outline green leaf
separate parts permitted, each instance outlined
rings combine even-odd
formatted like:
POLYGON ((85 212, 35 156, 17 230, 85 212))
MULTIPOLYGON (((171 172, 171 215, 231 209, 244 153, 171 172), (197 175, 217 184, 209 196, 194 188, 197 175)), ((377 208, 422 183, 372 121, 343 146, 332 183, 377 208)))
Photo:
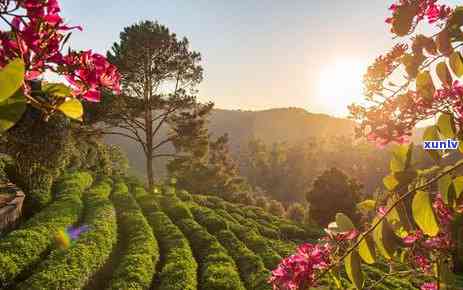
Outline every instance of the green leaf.
POLYGON ((388 189, 390 191, 394 190, 399 184, 399 183, 395 177, 391 174, 383 178, 383 183, 387 190, 388 189))
MULTIPOLYGON (((378 225, 373 231, 373 239, 379 252, 387 259, 391 260, 393 256, 397 245, 397 238, 394 233, 392 229, 390 224, 386 220, 382 220, 378 225)), ((373 225, 377 223, 379 219, 375 218, 373 221, 373 225)))
POLYGON ((355 229, 355 227, 353 223, 349 217, 343 213, 337 213, 335 218, 337 226, 338 226, 338 230, 341 232, 351 231, 351 230, 355 229))
POLYGON ((75 99, 71 99, 71 100, 65 102, 58 107, 58 109, 70 118, 78 120, 82 120, 83 112, 83 108, 82 104, 79 100, 75 99))
MULTIPOLYGON (((372 264, 375 263, 376 259, 375 258, 376 254, 373 241, 371 237, 366 235, 365 239, 362 240, 359 245, 359 254, 363 261, 368 264, 372 264)), ((361 238, 360 236, 359 239, 361 238)))
POLYGON ((362 289, 363 287, 363 281, 364 283, 363 275, 361 269, 361 261, 358 252, 354 250, 354 251, 349 254, 345 259, 345 267, 348 278, 357 289, 362 289))
POLYGON ((445 138, 454 139, 455 137, 456 131, 455 124, 453 116, 449 114, 444 113, 439 116, 437 124, 440 134, 445 138))
POLYGON ((445 62, 443 61, 439 63, 438 63, 436 67, 436 73, 442 83, 446 86, 451 86, 452 84, 452 78, 447 66, 445 62))
POLYGON ((392 172, 404 171, 405 170, 410 166, 412 153, 413 145, 413 143, 412 143, 408 145, 397 145, 394 147, 392 151, 393 157, 390 164, 390 168, 392 172))
POLYGON ((342 284, 340 276, 338 270, 334 271, 336 270, 330 270, 329 272, 336 285, 337 289, 341 289, 342 288, 342 284))
POLYGON ((460 77, 463 76, 463 61, 462 57, 460 53, 456 51, 454 51, 450 56, 449 61, 450 67, 456 76, 460 77))
POLYGON ((408 185, 416 178, 417 174, 415 170, 406 170, 408 171, 404 171, 396 172, 394 173, 394 177, 397 181, 399 184, 399 185, 403 187, 408 185))
POLYGON ((458 176, 453 180, 453 184, 455 192, 456 198, 458 199, 463 191, 463 176, 458 176))
POLYGON ((429 71, 422 71, 417 75, 416 82, 416 89, 419 95, 424 98, 427 99, 431 99, 434 95, 435 91, 435 87, 433 83, 432 78, 429 71))
POLYGON ((426 234, 430 236, 436 236, 439 231, 439 226, 432 208, 432 205, 429 193, 422 191, 417 191, 412 201, 412 214, 416 223, 421 230, 426 234))
MULTIPOLYGON (((422 137, 423 141, 427 141, 440 140, 439 132, 437 126, 430 126, 425 129, 425 130, 422 137)), ((440 151, 436 150, 425 150, 435 161, 439 161, 441 157, 441 155, 440 151)))
POLYGON ((440 281, 439 289, 444 290, 450 290, 457 289, 455 286, 456 279, 455 275, 451 269, 450 270, 451 266, 449 262, 445 260, 441 259, 438 261, 439 277, 439 283, 440 281))
POLYGON ((6 131, 12 127, 20 120, 26 109, 26 99, 22 91, 18 90, 13 96, 0 103, 0 134, 6 131))
POLYGON ((450 189, 451 184, 452 186, 452 179, 450 175, 448 174, 443 175, 438 181, 438 191, 440 192, 445 203, 447 204, 449 203, 449 199, 450 193, 449 195, 450 189))
POLYGON ((61 83, 47 83, 42 86, 42 91, 48 95, 51 96, 64 98, 65 97, 70 97, 72 93, 72 89, 67 86, 61 83))
POLYGON ((22 59, 17 58, 9 63, 4 68, 0 70, 0 103, 11 97, 16 93, 23 84, 25 71, 25 67, 24 63, 22 59))
POLYGON ((356 204, 358 210, 363 213, 366 214, 371 211, 375 210, 376 206, 376 202, 377 201, 368 199, 356 204))
POLYGON ((403 213, 400 209, 400 204, 394 207, 392 207, 395 202, 396 202, 398 197, 394 194, 392 197, 387 200, 386 208, 392 208, 389 212, 386 217, 389 224, 396 235, 403 238, 404 237, 408 235, 408 234, 405 228, 406 223, 406 219, 403 213))

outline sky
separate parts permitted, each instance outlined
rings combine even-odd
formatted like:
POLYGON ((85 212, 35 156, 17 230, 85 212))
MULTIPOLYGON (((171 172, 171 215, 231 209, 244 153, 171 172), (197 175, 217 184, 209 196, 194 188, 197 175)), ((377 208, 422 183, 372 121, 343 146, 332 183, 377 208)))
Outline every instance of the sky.
POLYGON ((257 110, 281 107, 300 107, 314 113, 324 113, 342 117, 347 115, 347 105, 356 100, 361 100, 361 76, 367 65, 377 56, 393 46, 393 41, 388 26, 383 22, 389 13, 387 9, 393 1, 375 0, 286 0, 130 0, 114 0, 110 1, 94 0, 61 0, 63 16, 70 25, 82 24, 84 32, 74 32, 70 43, 74 49, 91 49, 104 54, 118 38, 123 28, 141 20, 156 20, 181 37, 186 36, 190 41, 191 47, 202 54, 204 73, 204 80, 200 86, 199 100, 204 101, 213 101, 217 108, 228 109, 257 110))

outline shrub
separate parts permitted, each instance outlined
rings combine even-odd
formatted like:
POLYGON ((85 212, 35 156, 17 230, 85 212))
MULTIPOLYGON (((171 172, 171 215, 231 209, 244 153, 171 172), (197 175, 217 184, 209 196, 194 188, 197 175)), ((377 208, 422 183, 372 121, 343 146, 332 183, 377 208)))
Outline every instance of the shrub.
POLYGON ((296 249, 297 245, 293 242, 280 240, 276 239, 268 239, 268 241, 271 247, 282 257, 286 257, 292 254, 293 254, 296 249))
POLYGON ((307 238, 306 233, 303 229, 294 225, 290 224, 282 224, 280 227, 280 232, 283 239, 292 240, 303 240, 307 238))
POLYGON ((222 230, 228 230, 228 225, 226 221, 221 217, 216 214, 211 210, 210 209, 198 206, 190 206, 191 210, 196 220, 201 224, 206 227, 209 232, 213 234, 214 234, 222 230))
POLYGON ((233 200, 232 201, 236 203, 239 203, 247 205, 253 205, 256 203, 252 194, 248 192, 239 192, 241 193, 237 193, 233 196, 233 200))
POLYGON ((268 208, 268 201, 266 197, 264 196, 260 196, 256 197, 255 201, 255 205, 258 207, 263 208, 261 209, 267 210, 268 208))
POLYGON ((282 204, 278 201, 274 200, 270 200, 268 208, 268 211, 272 214, 278 216, 284 216, 285 212, 285 210, 282 204))
POLYGON ((178 220, 186 218, 193 218, 192 214, 186 205, 181 202, 175 195, 163 195, 160 200, 161 200, 161 205, 164 210, 173 218, 171 219, 176 219, 178 220))
POLYGON ((210 234, 201 226, 192 219, 184 219, 177 222, 177 224, 190 241, 196 257, 200 264, 200 281, 201 289, 214 290, 244 290, 236 265, 223 246, 219 243, 215 237, 210 234))
POLYGON ((89 191, 85 197, 85 206, 86 212, 83 223, 84 225, 88 225, 90 229, 82 234, 75 244, 66 250, 58 249, 54 249, 48 258, 38 266, 37 270, 26 280, 20 284, 18 288, 23 289, 79 289, 84 287, 89 279, 105 262, 110 255, 117 238, 117 227, 115 209, 108 198, 111 191, 110 185, 106 183, 100 183, 89 191))
POLYGON ((251 229, 241 225, 237 224, 232 224, 230 227, 233 233, 251 250, 255 253, 260 256, 266 268, 270 269, 274 269, 278 264, 282 258, 276 251, 274 251, 264 238, 255 231, 251 229))
POLYGON ((210 208, 219 209, 223 209, 225 208, 225 204, 224 200, 218 197, 214 196, 208 196, 207 199, 211 206, 209 206, 210 208))
POLYGON ((7 180, 7 175, 5 171, 5 167, 7 167, 8 159, 7 161, 7 156, 0 153, 0 181, 7 180))
POLYGON ((224 210, 220 209, 213 211, 218 215, 223 218, 227 220, 230 228, 235 235, 250 249, 255 253, 261 257, 263 261, 265 266, 269 269, 274 269, 281 259, 281 256, 273 250, 263 237, 256 232, 253 227, 248 227, 241 224, 232 216, 224 210))
MULTIPOLYGON (((119 255, 121 256, 119 263, 114 271, 109 289, 148 289, 151 284, 155 270, 155 266, 159 258, 159 249, 151 228, 138 205, 131 195, 129 195, 127 186, 122 183, 116 183, 112 198, 116 208, 119 228, 119 235, 122 239, 121 243, 126 246, 119 255)), ((143 195, 144 188, 137 187, 133 190, 143 195)))
POLYGON ((241 277, 245 283, 247 289, 260 290, 270 290, 271 286, 267 283, 270 273, 265 267, 261 259, 251 251, 229 230, 223 230, 218 233, 217 237, 220 242, 228 251, 238 265, 241 277))
POLYGON ((138 199, 147 196, 148 194, 143 187, 142 187, 135 185, 132 190, 131 192, 133 197, 136 199, 138 199))
POLYGON ((181 190, 176 193, 176 194, 179 199, 183 201, 192 201, 193 199, 193 198, 190 193, 189 193, 185 190, 181 190))
POLYGON ((169 290, 197 290, 197 265, 188 242, 182 233, 163 212, 159 210, 155 200, 144 198, 139 201, 145 215, 152 228, 156 238, 159 242, 160 252, 164 254, 162 268, 159 277, 160 280, 158 289, 169 290))
POLYGON ((0 287, 7 285, 18 275, 29 266, 39 261, 53 242, 53 237, 58 230, 65 228, 77 222, 81 213, 83 208, 81 198, 82 193, 87 187, 89 182, 82 182, 83 180, 88 181, 90 180, 88 173, 77 173, 67 176, 59 181, 57 188, 61 190, 56 200, 46 208, 24 223, 21 228, 11 233, 5 238, 0 241, 0 287))
POLYGON ((289 207, 286 214, 287 218, 295 222, 299 223, 303 223, 305 214, 305 209, 303 205, 299 203, 294 203, 289 206, 289 207))

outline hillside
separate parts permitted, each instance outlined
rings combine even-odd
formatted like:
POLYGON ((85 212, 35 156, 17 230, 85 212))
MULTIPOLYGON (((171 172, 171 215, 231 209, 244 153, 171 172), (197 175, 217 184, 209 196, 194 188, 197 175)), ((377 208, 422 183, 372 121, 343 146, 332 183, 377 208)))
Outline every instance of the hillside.
MULTIPOLYGON (((55 185, 57 197, 53 203, 5 236, 0 238, 0 289, 150 289, 194 290, 198 289, 233 290, 270 290, 271 286, 267 282, 271 270, 275 268, 281 259, 293 252, 297 244, 318 238, 320 233, 314 229, 304 230, 301 226, 290 221, 270 214, 260 208, 231 203, 216 197, 195 195, 167 186, 148 194, 139 183, 129 180, 104 178, 95 182, 88 172, 76 172, 65 176, 55 185), (67 242, 56 231, 71 226, 75 228, 85 228, 80 235, 73 234, 67 242), (16 248, 11 244, 20 245, 21 251, 16 248)), ((410 281, 391 278, 376 285, 375 289, 414 289, 410 281)), ((372 283, 384 275, 388 265, 380 263, 377 268, 364 265, 368 283, 372 283)), ((343 273, 341 280, 345 287, 349 285, 343 273)))
MULTIPOLYGON (((224 110, 218 109, 213 110, 209 118, 208 128, 213 136, 218 136, 228 133, 230 137, 230 145, 233 153, 237 154, 240 148, 247 146, 248 142, 253 138, 257 138, 262 140, 268 144, 275 142, 283 142, 294 143, 305 140, 310 137, 325 137, 341 135, 352 135, 354 126, 353 122, 349 120, 332 117, 324 114, 313 114, 299 108, 282 108, 259 111, 224 110)), ((106 143, 119 145, 127 154, 133 168, 139 173, 144 174, 145 170, 144 165, 144 158, 141 153, 140 148, 130 140, 123 137, 115 136, 107 136, 106 143)), ((166 148, 165 151, 171 150, 171 148, 166 148)))

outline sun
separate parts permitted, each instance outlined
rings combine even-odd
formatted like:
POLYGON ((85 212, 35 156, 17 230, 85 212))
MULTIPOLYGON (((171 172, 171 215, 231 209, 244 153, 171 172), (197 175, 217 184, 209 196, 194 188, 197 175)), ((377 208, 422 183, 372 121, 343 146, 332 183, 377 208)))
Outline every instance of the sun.
POLYGON ((319 86, 319 101, 327 111, 328 110, 332 115, 344 117, 348 115, 348 111, 347 106, 355 102, 359 102, 363 100, 362 94, 363 88, 362 83, 362 79, 367 67, 365 63, 354 59, 341 59, 328 64, 320 71, 319 86))

